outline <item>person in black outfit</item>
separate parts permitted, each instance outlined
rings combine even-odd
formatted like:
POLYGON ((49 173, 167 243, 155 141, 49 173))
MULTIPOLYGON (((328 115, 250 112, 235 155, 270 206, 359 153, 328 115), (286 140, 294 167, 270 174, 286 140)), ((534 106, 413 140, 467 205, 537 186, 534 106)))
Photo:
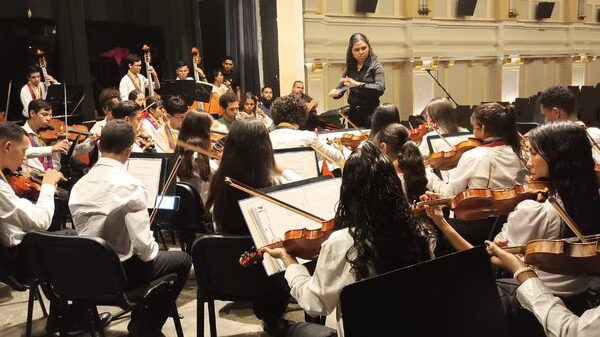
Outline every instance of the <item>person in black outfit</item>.
POLYGON ((237 95, 239 101, 241 98, 241 93, 240 89, 239 80, 234 70, 234 59, 230 56, 225 56, 222 62, 222 66, 220 70, 222 75, 223 75, 224 79, 223 83, 228 87, 229 91, 237 95))
POLYGON ((385 92, 385 87, 384 70, 382 64, 378 62, 367 37, 361 33, 355 33, 350 38, 346 58, 346 69, 343 74, 339 84, 337 88, 331 90, 329 94, 332 98, 337 99, 341 98, 347 90, 349 91, 348 102, 350 109, 347 116, 358 126, 370 128, 371 124, 371 117, 375 109, 380 104, 379 97, 385 92))

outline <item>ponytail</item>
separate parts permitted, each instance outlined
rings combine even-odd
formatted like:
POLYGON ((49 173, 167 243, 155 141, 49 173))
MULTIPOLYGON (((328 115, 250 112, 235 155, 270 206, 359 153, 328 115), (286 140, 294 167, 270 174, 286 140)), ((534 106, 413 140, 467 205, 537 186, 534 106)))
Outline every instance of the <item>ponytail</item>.
POLYGON ((410 202, 419 200, 419 197, 425 193, 427 184, 425 168, 421 154, 417 146, 411 142, 407 142, 399 149, 401 150, 397 153, 398 159, 398 165, 403 173, 406 188, 405 192, 408 200, 410 202))
POLYGON ((493 137, 498 137, 510 145, 517 156, 521 159, 521 144, 519 134, 516 125, 516 114, 513 106, 511 105, 504 107, 497 103, 487 103, 479 106, 474 110, 471 119, 472 123, 484 126, 486 131, 493 137))

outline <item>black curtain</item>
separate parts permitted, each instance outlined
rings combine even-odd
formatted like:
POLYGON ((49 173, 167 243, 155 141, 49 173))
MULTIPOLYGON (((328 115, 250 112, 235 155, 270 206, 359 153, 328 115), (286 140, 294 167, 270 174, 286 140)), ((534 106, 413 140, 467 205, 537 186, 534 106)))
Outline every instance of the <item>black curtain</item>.
POLYGON ((257 27, 255 1, 241 0, 226 0, 225 4, 226 22, 226 49, 228 54, 234 58, 240 82, 242 93, 250 91, 257 95, 260 90, 260 81, 258 63, 258 46, 257 27))

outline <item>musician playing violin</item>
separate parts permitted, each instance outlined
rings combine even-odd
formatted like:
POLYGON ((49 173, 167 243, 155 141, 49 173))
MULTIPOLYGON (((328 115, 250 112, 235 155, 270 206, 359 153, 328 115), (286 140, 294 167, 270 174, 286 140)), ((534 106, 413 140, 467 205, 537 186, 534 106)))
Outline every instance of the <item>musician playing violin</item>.
MULTIPOLYGON (((249 231, 237 202, 249 195, 236 189, 226 186, 225 177, 230 177, 257 189, 303 179, 290 170, 283 170, 276 167, 271 144, 267 130, 259 120, 251 119, 241 119, 232 124, 226 139, 223 154, 218 168, 211 180, 207 205, 207 209, 212 209, 215 231, 219 233, 248 235, 249 231)), ((289 300, 289 294, 278 279, 267 277, 266 272, 260 270, 256 275, 258 279, 248 281, 262 284, 260 291, 252 300, 254 314, 264 322, 264 327, 267 332, 273 332, 286 325, 283 316, 289 300)), ((263 269, 262 265, 257 265, 258 269, 263 269)), ((235 95, 229 93, 224 95, 231 95, 236 99, 235 95)))
POLYGON ((165 111, 163 100, 155 97, 149 97, 146 101, 148 107, 142 115, 143 115, 142 125, 141 126, 143 131, 148 135, 152 135, 160 130, 164 123, 168 121, 166 110, 165 111))
POLYGON ((188 111, 188 106, 182 98, 178 96, 171 96, 164 103, 164 107, 166 111, 167 122, 163 123, 157 130, 150 134, 156 144, 158 152, 172 153, 174 151, 177 141, 182 122, 188 111))
MULTIPOLYGON (((335 218, 335 230, 323 244, 312 276, 305 266, 301 264, 283 248, 264 248, 264 251, 273 257, 281 259, 286 266, 285 277, 291 289, 291 294, 310 315, 327 315, 337 308, 337 335, 343 337, 343 325, 340 307, 339 294, 344 286, 369 277, 427 260, 431 258, 426 239, 419 235, 418 223, 413 216, 403 192, 402 186, 390 160, 371 141, 366 141, 363 145, 350 155, 344 167, 339 202, 335 218)), ((286 336, 308 336, 303 326, 295 326, 286 336)), ((320 336, 327 335, 325 330, 320 336)), ((323 330, 329 329, 321 326, 323 330)))
POLYGON ((45 77, 44 82, 41 82, 41 73, 39 68, 35 66, 29 66, 27 74, 27 82, 22 88, 20 92, 20 97, 23 108, 22 113, 25 118, 29 118, 29 111, 28 107, 30 102, 35 99, 44 99, 46 98, 48 86, 52 84, 59 84, 52 76, 48 75, 45 77))
POLYGON ((430 137, 440 134, 443 136, 454 134, 461 132, 467 132, 468 130, 459 126, 457 122, 455 113, 451 103, 447 98, 439 97, 437 98, 433 98, 427 105, 423 111, 424 116, 426 119, 426 123, 437 129, 437 133, 434 129, 430 131, 423 136, 419 146, 419 150, 424 157, 428 157, 430 155, 430 151, 427 139, 430 137))
POLYGON ((142 139, 140 131, 142 131, 141 124, 143 119, 140 106, 132 101, 124 101, 119 103, 112 113, 113 120, 123 120, 131 126, 136 134, 136 138, 133 145, 132 152, 140 153, 150 149, 152 146, 152 139, 142 139))
MULTIPOLYGON (((532 173, 539 179, 547 179, 550 189, 559 202, 585 235, 600 233, 600 226, 597 221, 600 216, 600 197, 589 140, 584 129, 572 122, 561 121, 540 126, 530 132, 531 154, 527 164, 532 173)), ((525 200, 518 204, 494 239, 499 245, 520 246, 533 239, 556 239, 575 236, 573 232, 564 224, 559 215, 549 201, 539 202, 532 200, 525 200)), ((588 289, 591 278, 584 276, 573 276, 559 275, 538 271, 538 276, 553 293, 562 298, 567 307, 576 314, 580 314, 587 309, 587 300, 584 292, 588 289)), ((515 284, 504 282, 498 282, 499 287, 513 336, 544 336, 533 314, 526 320, 522 317, 524 309, 518 304, 514 296, 515 284), (513 318, 520 316, 520 325, 516 326, 513 318)), ((463 250, 472 247, 443 217, 439 208, 428 208, 428 214, 456 249, 463 250)))
MULTIPOLYGON (((540 111, 543 115, 546 123, 563 120, 571 121, 585 128, 588 134, 596 143, 600 145, 600 129, 596 127, 588 127, 578 118, 577 109, 577 101, 575 96, 568 88, 561 86, 555 86, 547 89, 541 94, 539 99, 540 105, 540 111)), ((600 149, 596 148, 593 144, 593 151, 592 151, 596 164, 600 164, 600 149)))
MULTIPOLYGON (((26 154, 27 159, 26 164, 23 168, 27 171, 31 171, 30 174, 35 175, 37 174, 29 169, 32 168, 38 171, 45 171, 49 169, 61 170, 60 154, 68 151, 71 143, 65 139, 60 139, 52 145, 48 145, 46 141, 40 135, 40 131, 50 126, 50 121, 52 118, 52 108, 45 100, 37 99, 30 102, 29 107, 29 118, 22 127, 28 135, 30 144, 26 154)), ((91 136, 83 142, 77 145, 74 150, 73 156, 90 152, 94 147, 97 137, 91 136)))
POLYGON ((517 279, 519 286, 516 291, 517 299, 522 307, 533 313, 541 325, 544 331, 548 331, 548 336, 559 337, 592 337, 597 335, 600 330, 600 307, 592 308, 587 310, 579 317, 567 308, 564 303, 559 297, 555 296, 552 292, 538 276, 534 270, 529 270, 523 269, 528 267, 521 258, 504 250, 494 243, 490 243, 488 251, 492 256, 491 260, 493 264, 502 268, 513 274, 519 270, 526 270, 519 273, 517 279))

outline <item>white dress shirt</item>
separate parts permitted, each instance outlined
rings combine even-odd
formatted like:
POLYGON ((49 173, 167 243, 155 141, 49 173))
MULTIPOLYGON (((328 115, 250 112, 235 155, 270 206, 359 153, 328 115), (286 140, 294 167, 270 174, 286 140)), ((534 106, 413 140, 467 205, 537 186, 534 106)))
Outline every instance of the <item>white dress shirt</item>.
POLYGON ((145 76, 139 73, 137 74, 140 84, 141 84, 139 88, 136 87, 132 80, 129 76, 130 72, 129 72, 123 76, 121 80, 119 85, 119 89, 122 101, 129 100, 129 95, 133 90, 138 89, 145 93, 145 90, 148 86, 148 81, 145 76))
POLYGON ((27 232, 35 230, 47 230, 50 226, 55 209, 54 196, 56 190, 55 186, 48 184, 43 184, 37 201, 35 204, 24 198, 19 198, 14 192, 8 183, 0 175, 0 239, 4 246, 9 247, 19 245, 27 232))
POLYGON ((447 197, 452 197, 468 188, 505 188, 524 183, 527 172, 525 165, 514 152, 511 146, 504 145, 490 147, 480 146, 465 152, 461 157, 457 166, 449 177, 449 181, 443 181, 433 176, 434 180, 431 183, 432 190, 447 197), (488 180, 491 181, 488 187, 488 180))
POLYGON ((564 303, 558 298, 553 295, 540 279, 536 278, 530 278, 523 283, 517 290, 517 298, 523 307, 532 312, 541 324, 547 336, 552 337, 594 337, 599 335, 600 331, 600 306, 586 311, 579 317, 575 315, 565 307, 564 303))
POLYGON ((99 135, 97 136, 101 135, 101 131, 103 128, 107 123, 107 119, 105 118, 101 120, 94 123, 94 124, 90 130, 89 132, 92 134, 99 135))
MULTIPOLYGON (((320 141, 314 132, 306 130, 298 130, 290 128, 277 128, 269 133, 273 149, 280 149, 300 147, 309 147, 311 144, 317 148, 337 162, 341 162, 345 160, 343 153, 338 150, 334 147, 325 143, 324 141, 320 141)), ((317 157, 321 160, 325 159, 317 152, 317 157)))
POLYGON ((153 236, 150 226, 147 205, 147 194, 145 188, 139 180, 128 173, 124 164, 110 158, 103 157, 98 160, 96 165, 73 186, 70 196, 69 205, 74 225, 79 235, 101 237, 109 243, 123 262, 135 254, 143 261, 150 261, 158 254, 158 245, 153 236))
MULTIPOLYGON (((27 120, 29 117, 29 113, 28 108, 29 104, 33 99, 32 95, 27 83, 21 88, 20 94, 20 99, 23 106, 22 114, 27 120)), ((52 83, 48 82, 40 82, 41 97, 36 97, 36 99, 46 99, 47 93, 47 87, 53 84, 61 84, 56 81, 52 83)))
POLYGON ((354 242, 347 228, 332 232, 328 239, 323 242, 313 275, 311 276, 307 268, 301 264, 292 264, 286 268, 285 277, 291 289, 291 294, 305 311, 312 316, 321 315, 325 316, 333 312, 337 308, 336 312, 338 336, 343 337, 343 321, 340 308, 340 294, 344 286, 357 282, 350 271, 351 265, 346 259, 346 254, 354 242))
MULTIPOLYGON (((504 241, 508 241, 508 246, 519 246, 526 245, 528 241, 535 239, 557 239, 561 238, 562 220, 548 200, 543 203, 532 200, 525 200, 518 204, 514 211, 510 213, 505 224, 495 238, 495 242, 504 241)), ((554 294, 560 296, 570 296, 582 293, 589 288, 591 277, 581 276, 573 276, 552 274, 541 271, 536 271, 539 277, 554 294)))
POLYGON ((152 138, 158 152, 167 153, 173 153, 178 137, 179 131, 171 127, 170 126, 168 121, 162 125, 150 135, 152 138))
MULTIPOLYGON (((35 173, 35 169, 45 171, 49 168, 60 170, 61 168, 61 152, 53 152, 52 146, 46 146, 41 139, 34 137, 37 135, 30 126, 28 121, 22 126, 29 136, 30 145, 27 149, 25 155, 27 159, 26 163, 23 167, 24 170, 35 176, 39 176, 39 174, 35 173), (49 165, 49 160, 53 164, 49 165)), ((92 151, 94 147, 91 143, 91 139, 89 138, 84 141, 76 145, 72 155, 74 157, 92 151)))

